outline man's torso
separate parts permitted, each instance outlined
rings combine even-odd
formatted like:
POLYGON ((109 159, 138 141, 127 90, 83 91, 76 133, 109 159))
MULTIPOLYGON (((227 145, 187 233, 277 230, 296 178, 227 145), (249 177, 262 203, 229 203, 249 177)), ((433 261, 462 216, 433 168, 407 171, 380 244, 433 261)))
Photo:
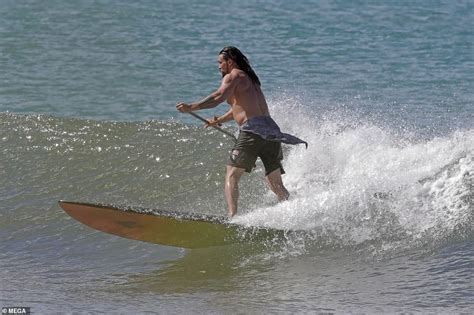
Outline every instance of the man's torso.
POLYGON ((234 80, 238 80, 233 94, 227 98, 227 102, 232 106, 234 120, 236 121, 238 125, 241 125, 251 118, 259 116, 269 116, 269 110, 264 96, 259 86, 256 85, 249 77, 246 73, 238 69, 234 69, 232 75, 234 80))

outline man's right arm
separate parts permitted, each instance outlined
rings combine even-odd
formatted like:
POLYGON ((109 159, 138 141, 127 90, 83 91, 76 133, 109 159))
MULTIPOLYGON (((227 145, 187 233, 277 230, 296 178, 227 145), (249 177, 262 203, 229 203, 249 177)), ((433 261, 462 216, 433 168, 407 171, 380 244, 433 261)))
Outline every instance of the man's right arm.
POLYGON ((215 107, 219 104, 225 101, 229 96, 233 94, 238 79, 231 74, 227 74, 223 79, 221 85, 218 90, 217 90, 199 102, 195 103, 188 104, 184 103, 178 103, 176 106, 177 110, 181 112, 188 112, 203 109, 207 109, 215 107))

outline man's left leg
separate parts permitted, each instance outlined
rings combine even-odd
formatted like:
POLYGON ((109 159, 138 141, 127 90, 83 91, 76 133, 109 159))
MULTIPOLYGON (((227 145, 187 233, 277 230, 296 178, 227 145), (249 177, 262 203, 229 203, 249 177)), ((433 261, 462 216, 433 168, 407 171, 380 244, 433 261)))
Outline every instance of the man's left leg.
POLYGON ((242 175, 245 171, 245 169, 227 165, 227 169, 225 181, 225 195, 228 207, 228 213, 229 217, 233 217, 237 212, 238 198, 239 196, 238 183, 242 175))

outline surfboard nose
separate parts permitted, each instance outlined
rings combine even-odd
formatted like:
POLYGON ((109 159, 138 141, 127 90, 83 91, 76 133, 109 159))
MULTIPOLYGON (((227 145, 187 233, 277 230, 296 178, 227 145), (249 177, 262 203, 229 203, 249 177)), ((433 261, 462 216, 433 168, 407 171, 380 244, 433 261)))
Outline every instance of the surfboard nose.
POLYGON ((194 217, 191 215, 181 214, 157 210, 149 210, 145 213, 113 206, 65 201, 60 199, 59 205, 68 215, 85 225, 98 230, 111 234, 131 239, 143 241, 158 244, 188 248, 198 248, 224 245, 238 242, 237 231, 235 227, 224 223, 226 221, 216 222, 217 218, 194 217))

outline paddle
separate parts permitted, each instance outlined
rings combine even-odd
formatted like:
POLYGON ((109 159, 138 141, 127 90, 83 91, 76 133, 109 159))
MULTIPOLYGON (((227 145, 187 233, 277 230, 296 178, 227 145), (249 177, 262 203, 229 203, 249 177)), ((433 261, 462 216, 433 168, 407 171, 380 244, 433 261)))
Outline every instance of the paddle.
MULTIPOLYGON (((238 141, 237 140, 235 136, 231 133, 217 126, 213 125, 210 126, 230 137, 234 142, 234 143, 238 141)), ((188 112, 189 114, 202 121, 208 124, 208 121, 204 118, 193 112, 188 112)))

